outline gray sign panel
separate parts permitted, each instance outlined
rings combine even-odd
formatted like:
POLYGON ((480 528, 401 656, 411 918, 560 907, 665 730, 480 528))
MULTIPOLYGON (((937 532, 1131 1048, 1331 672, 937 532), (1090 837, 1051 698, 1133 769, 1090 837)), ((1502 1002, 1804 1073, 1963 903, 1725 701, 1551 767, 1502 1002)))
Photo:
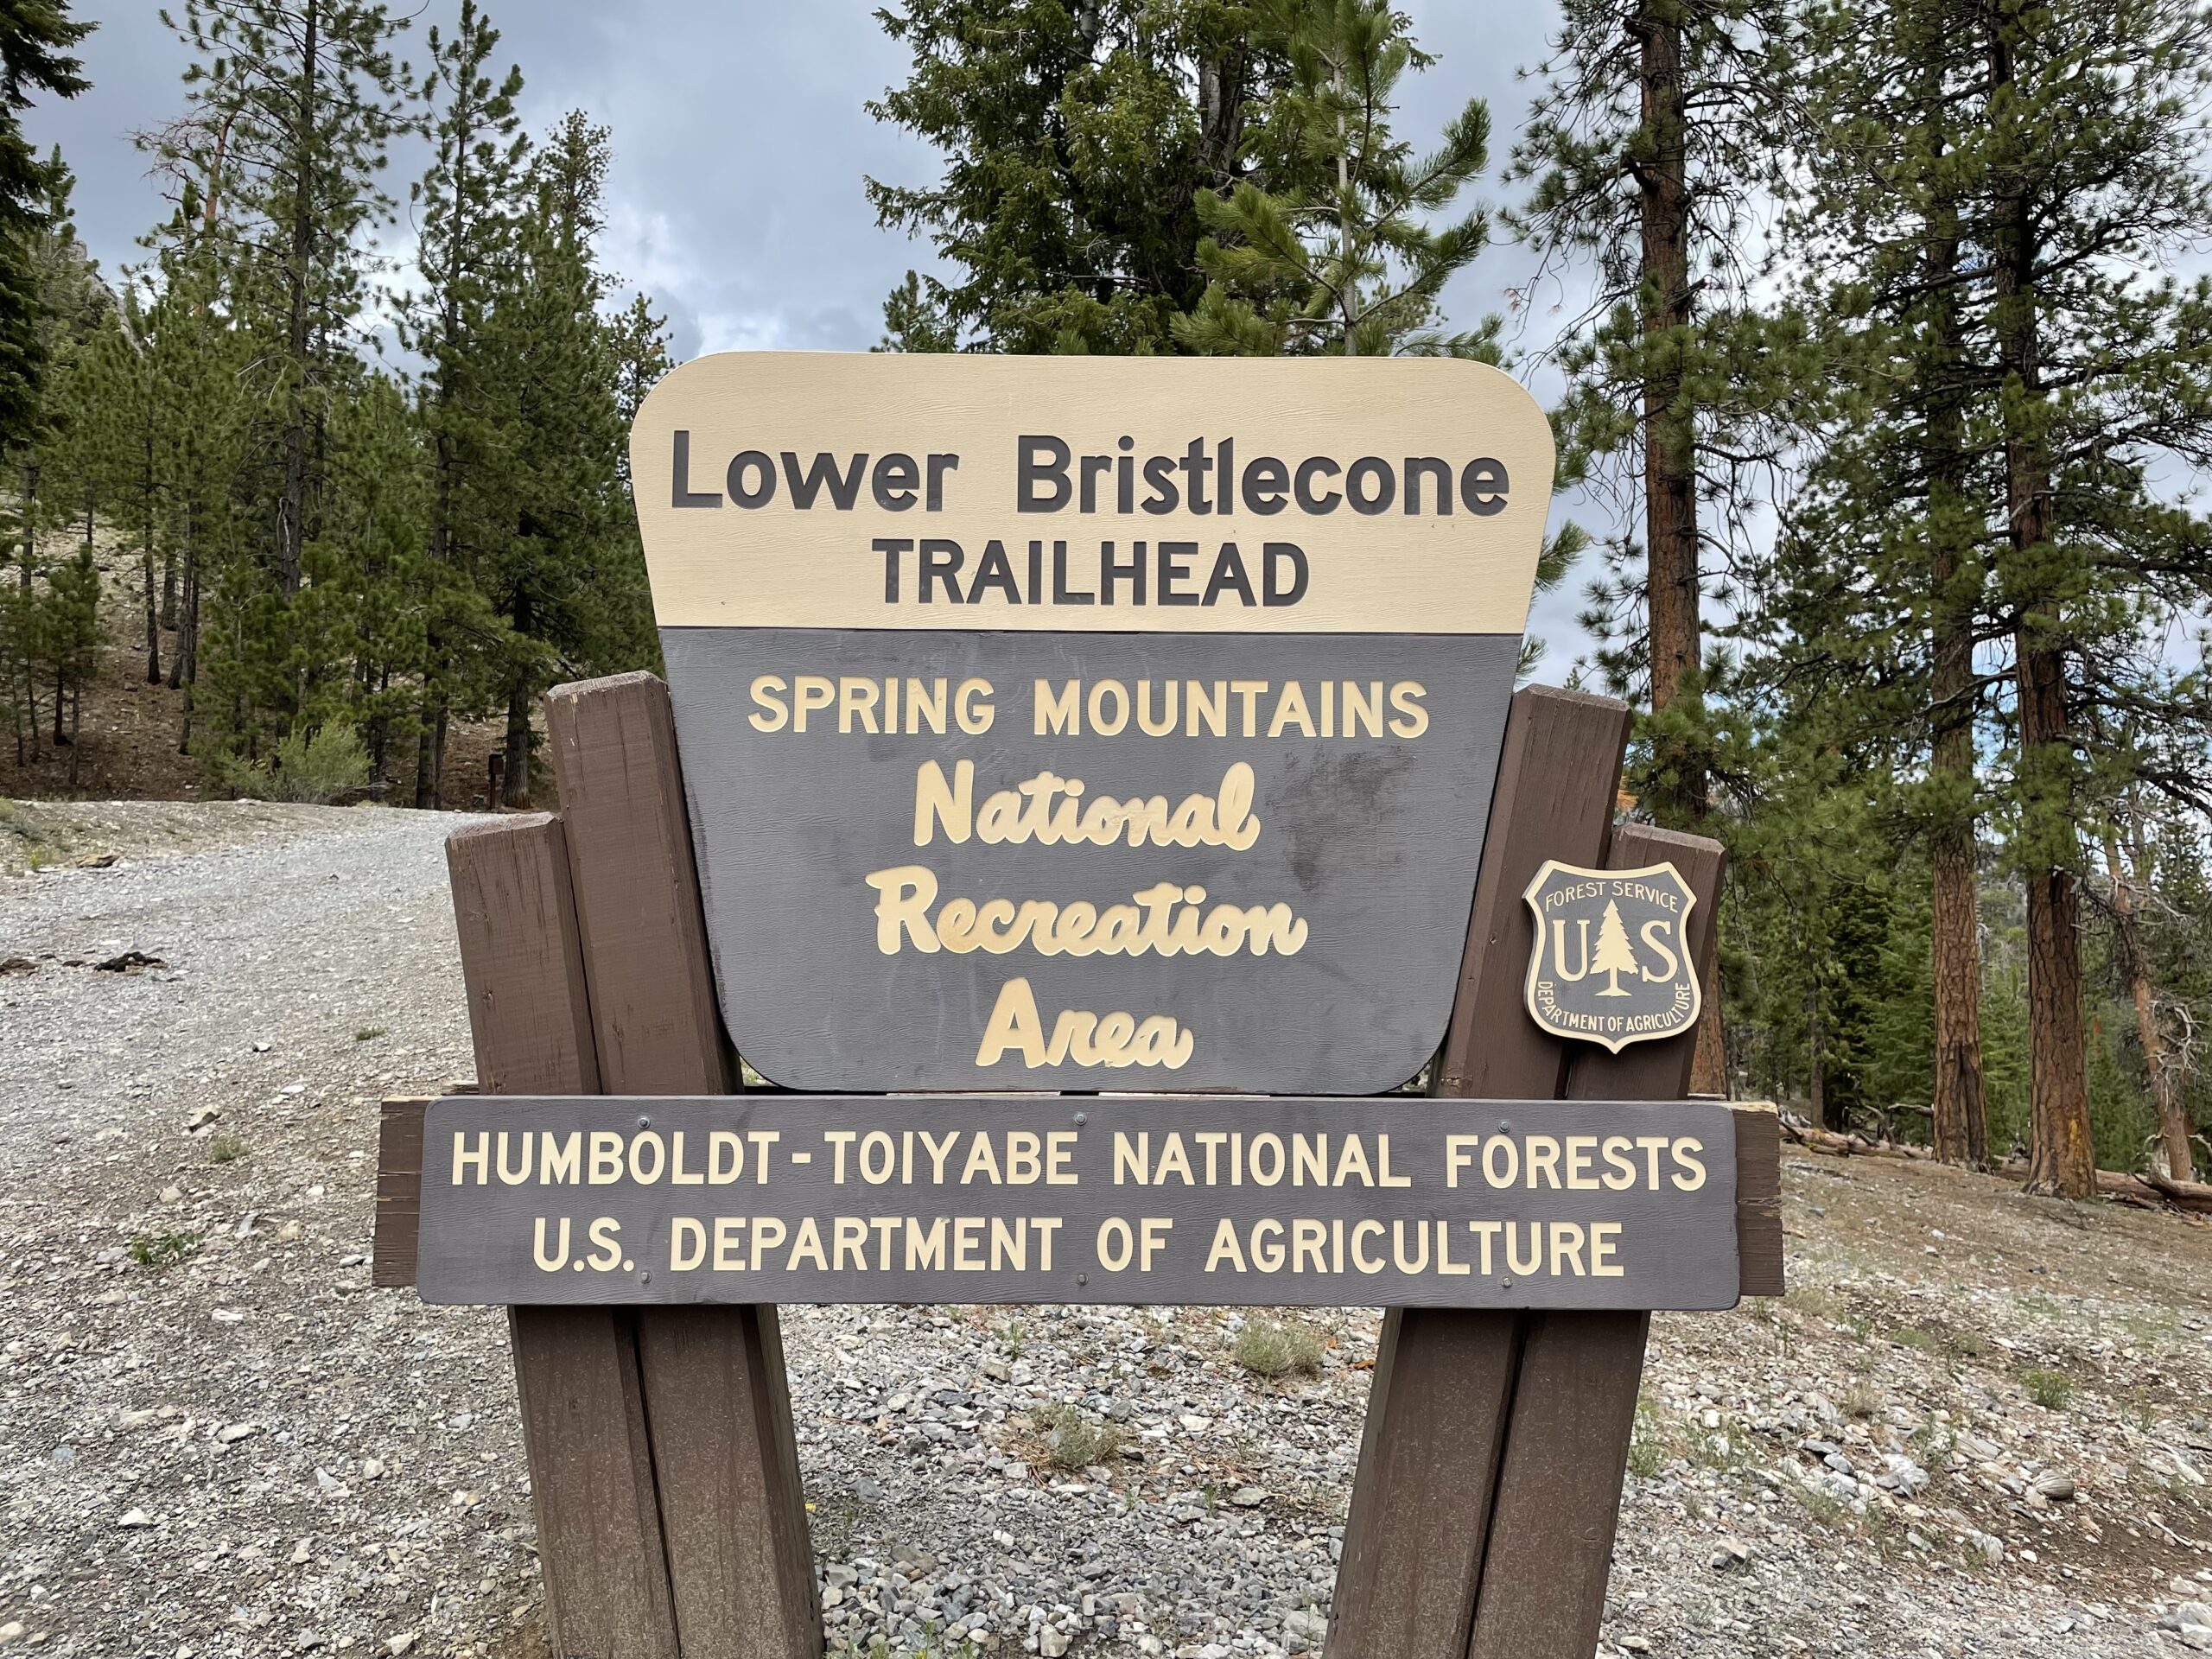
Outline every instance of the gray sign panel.
POLYGON ((1221 635, 672 627, 662 631, 724 1020, 741 1053, 776 1083, 816 1090, 1101 1090, 1369 1094, 1393 1089, 1417 1071, 1441 1038, 1452 999, 1520 641, 1517 635, 1221 635))
POLYGON ((425 1124, 417 1277, 425 1300, 484 1304, 770 1302, 1139 1303, 1599 1309, 1729 1307, 1738 1300, 1734 1122, 1717 1103, 1363 1101, 1357 1114, 1326 1098, 762 1096, 700 1098, 449 1096, 431 1105, 425 1124))

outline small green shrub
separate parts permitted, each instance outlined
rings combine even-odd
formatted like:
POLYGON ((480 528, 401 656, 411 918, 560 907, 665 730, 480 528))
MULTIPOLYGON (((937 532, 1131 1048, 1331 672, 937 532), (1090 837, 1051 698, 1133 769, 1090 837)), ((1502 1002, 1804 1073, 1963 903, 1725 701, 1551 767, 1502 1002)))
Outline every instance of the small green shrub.
POLYGON ((230 756, 218 756, 213 763, 219 782, 236 793, 264 799, 306 804, 326 804, 367 782, 370 767, 366 750, 354 728, 341 721, 331 721, 312 732, 296 730, 279 742, 270 760, 251 763, 230 756))
POLYGON ((132 1259, 143 1267, 162 1268, 189 1258, 198 1251, 202 1243, 202 1235, 194 1230, 169 1230, 139 1234, 130 1240, 129 1249, 132 1259))
POLYGON ((1069 1403, 1052 1408, 1042 1419, 1046 1427, 1051 1459, 1055 1465, 1065 1470, 1077 1470, 1098 1464, 1119 1452, 1127 1437, 1117 1425, 1093 1420, 1077 1407, 1069 1403))
POLYGON ((2048 1410, 2063 1411, 2069 1406, 2074 1389, 2073 1380, 2063 1372, 2039 1368, 2030 1370, 2023 1375, 2021 1381, 2031 1400, 2036 1404, 2048 1410))
POLYGON ((1656 1477, 1668 1461, 1663 1430, 1656 1408, 1649 1400, 1640 1400, 1637 1405, 1628 1461, 1629 1470, 1639 1478, 1648 1479, 1656 1477))
POLYGON ((1311 1375, 1319 1371, 1324 1344, 1320 1334, 1311 1326, 1297 1320, 1249 1319, 1239 1331, 1232 1345, 1232 1356, 1239 1365, 1257 1376, 1274 1377, 1291 1373, 1311 1375))
POLYGON ((246 1156, 249 1147, 243 1140, 234 1135, 220 1135, 210 1138, 208 1154, 211 1162, 220 1165, 237 1161, 246 1156))
POLYGON ((353 1039, 358 1042, 365 1042, 372 1040, 385 1034, 387 1028, 378 1026, 370 1026, 358 1028, 353 1034, 353 1039))

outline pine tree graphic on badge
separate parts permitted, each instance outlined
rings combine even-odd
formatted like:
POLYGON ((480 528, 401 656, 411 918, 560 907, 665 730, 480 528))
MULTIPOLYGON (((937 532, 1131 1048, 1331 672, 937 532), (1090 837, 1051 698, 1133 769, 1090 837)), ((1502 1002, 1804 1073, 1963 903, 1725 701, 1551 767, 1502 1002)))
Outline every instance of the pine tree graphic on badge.
POLYGON ((1638 964, 1615 903, 1609 900, 1603 916, 1596 952, 1591 965, 1592 970, 1609 974, 1609 987, 1596 993, 1602 997, 1624 997, 1632 994, 1618 985, 1618 975, 1624 970, 1632 974, 1638 972, 1638 964))

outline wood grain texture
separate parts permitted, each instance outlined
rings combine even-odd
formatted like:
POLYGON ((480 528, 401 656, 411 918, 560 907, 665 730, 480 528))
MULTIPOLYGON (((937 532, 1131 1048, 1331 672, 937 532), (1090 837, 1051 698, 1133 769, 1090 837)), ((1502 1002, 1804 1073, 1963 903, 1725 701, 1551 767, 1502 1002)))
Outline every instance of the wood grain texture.
MULTIPOLYGON (((569 851, 601 1077, 607 1092, 643 1095, 733 1093, 738 1071, 720 1030, 667 689, 656 676, 638 673, 555 688, 546 698, 552 763, 569 851)), ((685 1659, 797 1659, 821 1652, 821 1626, 776 1311, 772 1306, 640 1309, 637 1316, 641 1370, 676 1615, 685 1659)))
POLYGON ((447 855, 480 1090, 498 1094, 594 1094, 601 1092, 563 824, 550 814, 531 814, 469 826, 448 837, 447 855))
POLYGON ((524 1442, 530 1466, 553 1652, 606 1659, 682 1659, 643 1402, 634 1320, 625 1310, 515 1307, 508 1310, 524 1442))
MULTIPOLYGON (((1519 1315, 1395 1309, 1385 1316, 1325 1649, 1330 1659, 1459 1659, 1465 1649, 1490 1520, 1491 1501, 1521 1346, 1519 1315)), ((1561 1044, 1525 1017, 1521 992, 1534 926, 1521 893, 1548 857, 1594 864, 1605 852, 1630 716, 1625 704, 1553 688, 1529 687, 1516 694, 1509 717, 1452 1020, 1433 1071, 1435 1094, 1457 1098, 1545 1098, 1558 1093, 1564 1061, 1561 1044)))
POLYGON ((373 1223, 372 1283, 378 1287, 404 1287, 415 1283, 419 1218, 423 1118, 429 1102, 423 1097, 389 1098, 381 1103, 378 1138, 378 1163, 373 1223))
POLYGON ((642 672, 555 687, 545 698, 549 742, 575 883, 577 918, 590 988, 592 1017, 605 1092, 640 1095, 730 1092, 735 1074, 721 1040, 667 690, 656 676, 642 672))
MULTIPOLYGON (((1649 1325, 1648 1313, 1528 1314, 1467 1653, 1472 1659, 1586 1659, 1596 1649, 1649 1325)), ((1675 1038, 1631 1046, 1615 1056, 1595 1046, 1578 1045, 1569 1061, 1564 1093, 1571 1099, 1680 1099, 1688 1092, 1697 1041, 1694 1029, 1675 1038)), ((1614 831, 1605 867, 1625 869, 1671 861, 1698 899, 1687 930, 1700 981, 1708 979, 1715 946, 1714 917, 1726 855, 1719 842, 1633 823, 1614 831)))
POLYGON ((1786 1293, 1780 1194, 1780 1119, 1772 1103, 1739 1105, 1732 1109, 1736 1123, 1737 1201, 1740 1294, 1745 1296, 1781 1296, 1786 1293))
MULTIPOLYGON (((519 1307, 510 1310, 510 1327, 554 1652, 602 1659, 677 1659, 678 1640, 645 1416, 633 1320, 619 1310, 519 1307)), ((485 1093, 596 1093, 600 1079, 562 823, 543 814, 466 828, 448 839, 448 855, 479 1082, 485 1093)))

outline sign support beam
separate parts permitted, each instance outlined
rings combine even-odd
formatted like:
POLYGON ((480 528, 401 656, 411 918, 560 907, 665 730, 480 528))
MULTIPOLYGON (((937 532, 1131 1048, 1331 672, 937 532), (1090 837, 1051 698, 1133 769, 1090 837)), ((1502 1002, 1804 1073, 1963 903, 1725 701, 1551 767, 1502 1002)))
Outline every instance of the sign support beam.
MULTIPOLYGON (((1386 1313, 1337 1584, 1326 1652, 1334 1659, 1389 1653, 1408 1659, 1460 1659, 1465 1652, 1522 1342, 1518 1315, 1435 1310, 1393 1310, 1386 1313)), ((1543 686, 1517 691, 1511 704, 1452 1020, 1433 1073, 1433 1092, 1454 1098, 1539 1098, 1558 1095, 1566 1068, 1563 1044, 1528 1020, 1521 1004, 1532 925, 1520 894, 1548 857, 1595 863, 1602 857, 1615 805, 1630 713, 1624 703, 1543 686)))
MULTIPOLYGON (((546 699, 552 764, 566 836, 602 1092, 646 1095, 738 1092, 738 1067, 719 1025, 667 687, 654 675, 637 673, 556 688, 546 699)), ((638 1310, 638 1351, 677 1630, 685 1659, 796 1659, 820 1652, 820 1621, 777 1312, 772 1305, 638 1310)))

